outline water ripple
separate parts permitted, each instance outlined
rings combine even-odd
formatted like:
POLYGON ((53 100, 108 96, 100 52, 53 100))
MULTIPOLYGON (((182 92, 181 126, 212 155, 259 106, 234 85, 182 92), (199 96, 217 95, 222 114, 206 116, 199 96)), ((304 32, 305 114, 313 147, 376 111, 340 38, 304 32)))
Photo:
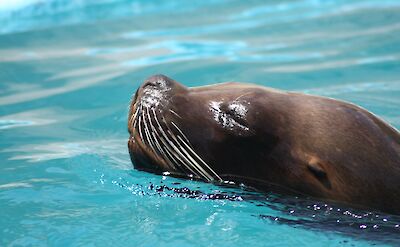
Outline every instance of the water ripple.
POLYGON ((0 168, 0 202, 2 213, 0 221, 0 245, 69 246, 103 245, 110 242, 117 246, 136 246, 138 242, 146 246, 195 246, 212 244, 216 246, 267 245, 292 246, 361 246, 397 244, 399 218, 377 212, 370 212, 304 198, 290 198, 280 195, 250 191, 243 186, 229 187, 167 177, 133 170, 126 145, 128 134, 126 128, 127 108, 132 95, 142 80, 152 74, 163 73, 190 86, 200 86, 221 81, 241 81, 336 98, 359 104, 399 128, 400 124, 400 47, 399 24, 400 2, 396 0, 367 1, 351 0, 247 1, 231 0, 177 1, 103 0, 97 1, 59 0, 41 1, 0 1, 0 168))

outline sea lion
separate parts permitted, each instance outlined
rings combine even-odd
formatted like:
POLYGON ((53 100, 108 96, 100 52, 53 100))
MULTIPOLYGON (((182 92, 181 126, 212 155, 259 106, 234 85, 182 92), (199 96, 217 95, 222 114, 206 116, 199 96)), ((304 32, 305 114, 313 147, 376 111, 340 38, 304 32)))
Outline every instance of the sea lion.
POLYGON ((163 75, 156 75, 149 78, 140 86, 132 100, 129 113, 128 124, 129 137, 128 145, 130 156, 135 168, 156 173, 167 172, 174 176, 189 177, 210 182, 232 181, 249 185, 262 190, 278 190, 332 200, 366 208, 372 208, 400 215, 400 134, 396 129, 366 110, 353 104, 333 99, 293 92, 287 92, 251 84, 231 82, 206 86, 189 88, 163 75))

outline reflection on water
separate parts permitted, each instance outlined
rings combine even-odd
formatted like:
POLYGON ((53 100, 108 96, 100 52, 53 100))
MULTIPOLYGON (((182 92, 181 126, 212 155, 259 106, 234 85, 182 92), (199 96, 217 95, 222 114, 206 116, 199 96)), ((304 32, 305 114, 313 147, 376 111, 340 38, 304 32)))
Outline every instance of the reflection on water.
POLYGON ((399 217, 390 215, 353 209, 305 198, 291 198, 280 195, 256 193, 245 187, 225 187, 133 171, 126 146, 127 136, 126 125, 127 108, 133 94, 144 78, 156 73, 163 73, 189 86, 197 86, 226 81, 252 82, 267 86, 342 99, 358 104, 370 110, 396 127, 400 129, 400 62, 400 1, 318 1, 314 0, 292 1, 136 1, 76 1, 54 0, 49 1, 19 0, 0 4, 0 158, 0 202, 2 206, 0 221, 0 245, 102 245, 111 241, 117 245, 141 243, 146 246, 251 245, 315 246, 328 245, 361 246, 395 244, 399 241, 399 217))

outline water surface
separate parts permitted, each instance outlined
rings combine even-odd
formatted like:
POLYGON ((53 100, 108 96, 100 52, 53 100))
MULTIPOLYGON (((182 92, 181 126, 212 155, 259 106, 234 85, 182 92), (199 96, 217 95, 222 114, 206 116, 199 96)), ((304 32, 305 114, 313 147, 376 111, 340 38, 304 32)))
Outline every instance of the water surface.
POLYGON ((400 217, 377 212, 361 211, 324 202, 280 195, 255 193, 244 188, 233 188, 160 176, 133 170, 127 150, 127 109, 131 96, 146 77, 156 73, 163 73, 191 87, 226 81, 245 81, 282 89, 298 91, 351 101, 373 112, 400 129, 400 1, 213 1, 67 1, 63 0, 41 1, 30 0, 0 6, 0 246, 7 246, 171 246, 343 246, 400 245, 400 217))

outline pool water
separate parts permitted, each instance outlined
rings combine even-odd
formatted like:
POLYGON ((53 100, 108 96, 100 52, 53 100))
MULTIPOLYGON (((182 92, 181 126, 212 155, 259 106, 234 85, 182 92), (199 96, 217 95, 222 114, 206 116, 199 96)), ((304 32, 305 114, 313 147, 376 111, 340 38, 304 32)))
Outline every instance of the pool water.
POLYGON ((292 1, 236 1, 232 0, 174 1, 113 1, 19 0, 0 3, 0 246, 338 246, 400 245, 400 217, 378 212, 358 210, 314 199, 292 197, 271 193, 257 193, 245 187, 221 186, 140 172, 133 169, 127 150, 127 113, 131 96, 143 80, 152 74, 163 73, 188 86, 196 86, 225 81, 242 81, 351 101, 373 112, 400 129, 400 1, 386 1, 322 1, 314 0, 292 1))

